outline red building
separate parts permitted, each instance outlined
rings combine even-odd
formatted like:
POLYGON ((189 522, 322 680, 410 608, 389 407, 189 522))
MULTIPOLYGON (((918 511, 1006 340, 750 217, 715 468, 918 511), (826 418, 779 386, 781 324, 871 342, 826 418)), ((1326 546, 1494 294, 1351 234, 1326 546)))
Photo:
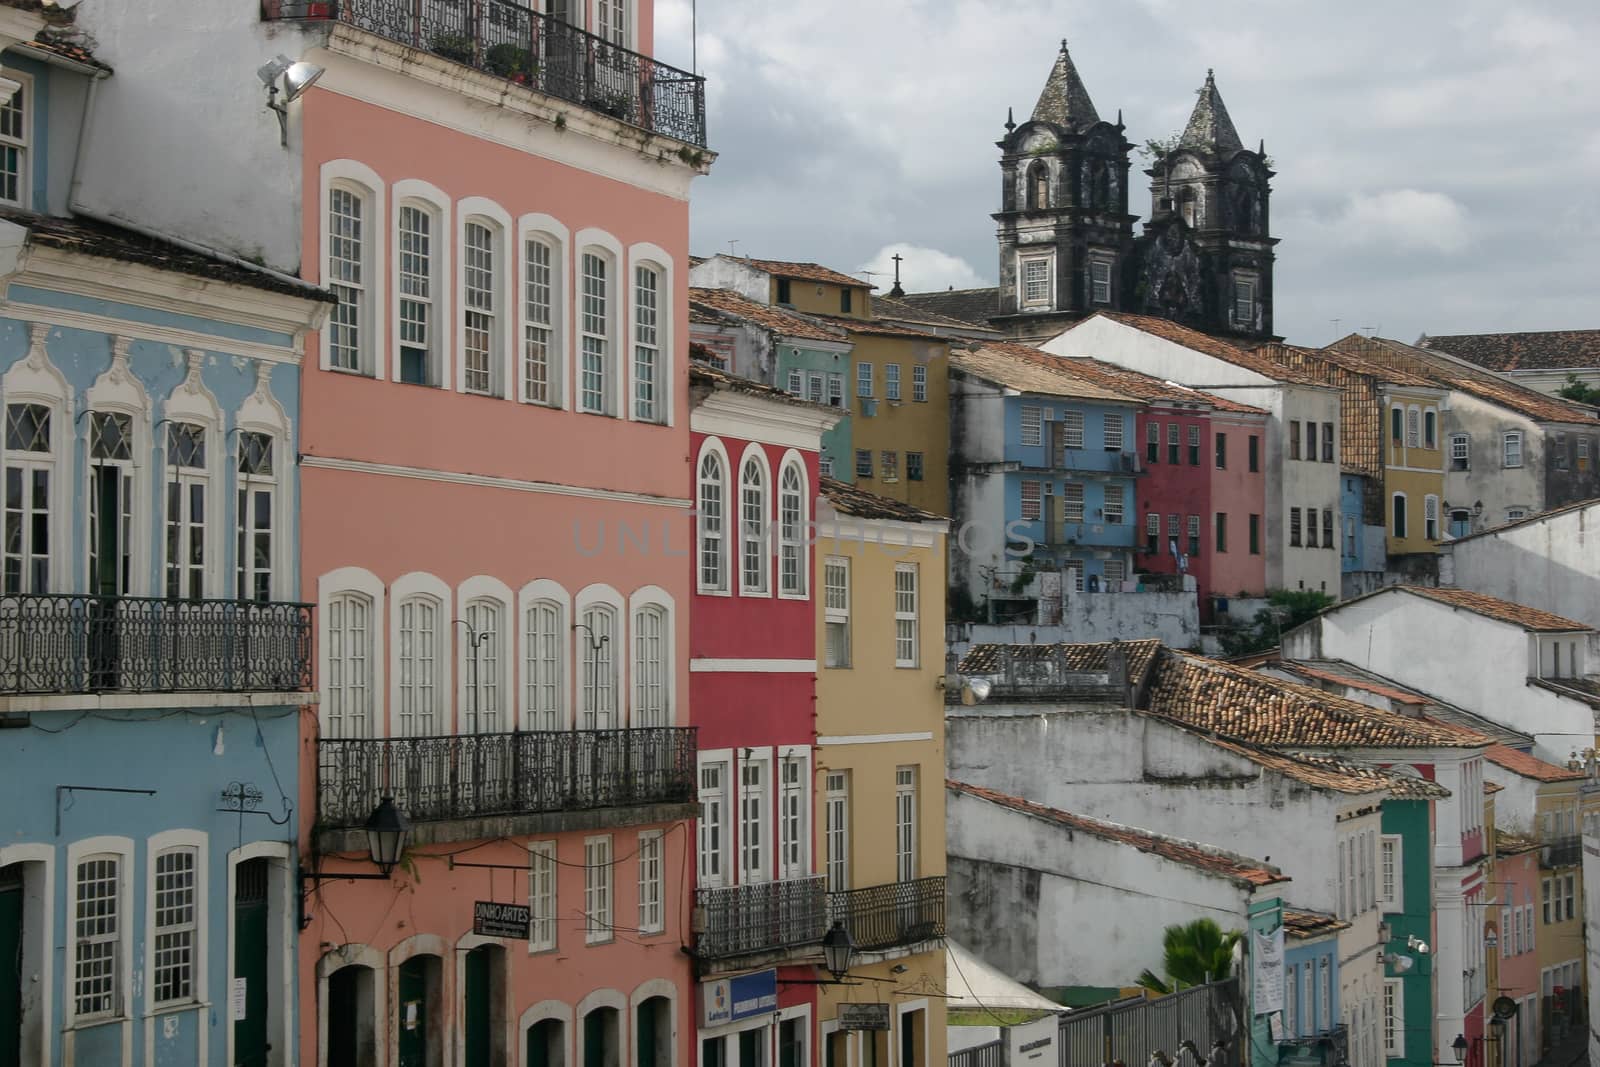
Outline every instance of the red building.
POLYGON ((690 368, 691 437, 697 514, 692 558, 689 699, 691 722, 698 730, 699 825, 694 955, 699 987, 694 1020, 701 1066, 810 1063, 820 944, 827 927, 826 892, 813 857, 813 773, 816 652, 811 528, 821 435, 836 422, 839 413, 699 364, 690 368))
POLYGON ((1143 474, 1137 484, 1137 520, 1141 533, 1135 548, 1136 569, 1159 576, 1185 572, 1195 579, 1202 621, 1212 621, 1217 598, 1265 594, 1264 520, 1265 502, 1265 411, 1092 358, 1082 357, 1069 360, 1074 373, 1147 402, 1135 417, 1143 474))

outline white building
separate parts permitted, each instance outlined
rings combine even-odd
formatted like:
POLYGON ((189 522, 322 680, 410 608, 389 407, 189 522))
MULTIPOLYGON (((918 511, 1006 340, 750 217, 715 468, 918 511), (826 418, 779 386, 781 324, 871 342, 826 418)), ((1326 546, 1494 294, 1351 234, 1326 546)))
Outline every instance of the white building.
POLYGON ((1586 500, 1450 541, 1440 545, 1440 584, 1480 592, 1518 603, 1537 604, 1552 612, 1600 630, 1600 500, 1586 500))

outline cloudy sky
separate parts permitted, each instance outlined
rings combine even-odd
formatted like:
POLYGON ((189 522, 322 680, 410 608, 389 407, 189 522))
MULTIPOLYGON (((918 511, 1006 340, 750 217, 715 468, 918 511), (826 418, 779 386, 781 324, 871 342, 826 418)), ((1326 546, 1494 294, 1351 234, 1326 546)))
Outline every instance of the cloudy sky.
MULTIPOLYGON (((1028 115, 1064 36, 1101 116, 1112 120, 1120 107, 1134 144, 1181 130, 1209 66, 1244 142, 1264 140, 1277 169, 1272 211, 1278 246, 1276 326, 1294 342, 1319 345, 1357 328, 1411 341, 1419 333, 1600 327, 1600 8, 1591 0, 1505 4, 1504 0, 1212 0, 1119 0, 1093 5, 1063 0, 697 0, 697 63, 708 78, 710 140, 720 159, 693 190, 693 249, 788 259, 815 260, 842 270, 889 270, 888 255, 901 250, 908 290, 994 284, 996 255, 991 218, 998 196, 997 141, 1008 106, 1028 115)), ((657 52, 665 61, 689 67, 691 0, 657 0, 657 52)), ((1131 210, 1149 215, 1142 175, 1131 210)))

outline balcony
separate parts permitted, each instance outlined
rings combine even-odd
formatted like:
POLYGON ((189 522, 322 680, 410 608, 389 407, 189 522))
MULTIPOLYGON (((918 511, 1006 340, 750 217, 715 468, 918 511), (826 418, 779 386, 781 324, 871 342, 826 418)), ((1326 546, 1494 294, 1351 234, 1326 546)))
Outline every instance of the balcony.
POLYGON ((59 594, 13 594, 0 596, 0 694, 90 694, 291 692, 311 687, 311 607, 304 604, 231 600, 187 600, 59 594))
POLYGON ((669 66, 508 0, 260 0, 263 20, 332 20, 479 70, 643 129, 703 149, 706 145, 704 78, 669 66))
POLYGON ((931 877, 832 893, 828 894, 828 923, 843 923, 856 951, 885 952, 945 936, 945 880, 943 876, 931 877))
POLYGON ((1540 844, 1540 866, 1544 869, 1579 866, 1582 861, 1582 838, 1576 835, 1544 839, 1540 844))
POLYGON ((606 730, 540 731, 398 738, 324 739, 318 740, 318 843, 326 852, 366 849, 363 825, 383 797, 391 796, 412 822, 417 844, 684 818, 693 814, 696 754, 696 729, 672 727, 606 730))
POLYGON ((694 952, 701 961, 719 961, 740 958, 745 964, 780 959, 796 950, 819 945, 828 927, 829 901, 822 875, 765 882, 757 882, 696 890, 699 915, 694 952))

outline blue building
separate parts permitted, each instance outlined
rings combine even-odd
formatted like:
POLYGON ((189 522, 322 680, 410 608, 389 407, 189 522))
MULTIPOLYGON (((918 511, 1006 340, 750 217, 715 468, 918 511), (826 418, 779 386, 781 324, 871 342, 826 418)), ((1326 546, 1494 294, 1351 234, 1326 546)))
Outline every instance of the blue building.
MULTIPOLYGON (((81 52, 47 42, 13 44, 4 52, 0 115, 0 388, 4 509, 0 559, 0 775, 7 813, 0 845, 0 1062, 34 1064, 275 1064, 293 1062, 300 715, 311 698, 311 615, 296 596, 297 413, 302 336, 327 306, 319 291, 295 280, 66 210, 88 80, 109 74, 81 52)), ((14 34, 26 13, 7 7, 0 23, 14 34)))
POLYGON ((1135 493, 1140 470, 1134 421, 1143 402, 1074 375, 1047 354, 1019 345, 992 341, 975 350, 951 354, 951 403, 952 503, 959 534, 952 542, 953 578, 994 621, 1034 620, 1043 603, 1077 592, 1116 591, 1131 577, 1140 506, 1135 493))
POLYGON ((1350 925, 1329 915, 1284 909, 1284 1007, 1278 1022, 1278 1063, 1330 1067, 1350 1062, 1350 1041, 1345 1025, 1341 1020, 1338 932, 1350 925))

